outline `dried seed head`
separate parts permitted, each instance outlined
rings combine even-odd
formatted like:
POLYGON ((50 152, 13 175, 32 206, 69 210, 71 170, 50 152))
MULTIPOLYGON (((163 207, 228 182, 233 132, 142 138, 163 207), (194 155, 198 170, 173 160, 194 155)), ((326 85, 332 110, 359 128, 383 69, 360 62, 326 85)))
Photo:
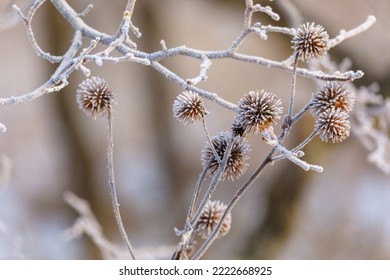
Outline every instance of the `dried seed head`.
POLYGON ((85 80, 80 84, 77 90, 77 102, 79 105, 80 109, 84 111, 88 115, 93 117, 96 119, 97 115, 101 114, 103 116, 111 113, 111 109, 113 101, 113 96, 111 90, 109 90, 107 82, 103 79, 99 77, 90 77, 85 80))
POLYGON ((298 58, 305 62, 313 58, 318 58, 326 54, 329 49, 327 44, 329 37, 328 33, 325 30, 321 25, 317 25, 313 22, 300 25, 296 31, 296 33, 293 37, 292 40, 294 52, 298 55, 298 58))
POLYGON ((326 110, 319 114, 315 124, 316 129, 319 129, 319 135, 321 140, 326 142, 330 142, 334 143, 341 142, 350 136, 350 123, 348 119, 347 120, 348 116, 347 112, 343 111, 339 108, 335 109, 336 108, 332 108, 326 110))
POLYGON ((233 125, 235 133, 239 133, 243 131, 250 133, 259 133, 268 128, 280 118, 280 114, 282 113, 281 100, 279 99, 272 93, 261 90, 261 92, 257 91, 251 91, 247 94, 243 96, 238 105, 237 115, 233 121, 233 125))
POLYGON ((189 125, 194 124, 201 119, 208 113, 205 108, 203 102, 201 98, 198 94, 191 91, 185 91, 177 96, 177 97, 173 104, 173 116, 185 125, 189 125))
MULTIPOLYGON (((249 157, 250 148, 248 142, 241 138, 236 138, 234 141, 231 152, 228 158, 226 167, 222 176, 222 179, 227 179, 232 181, 236 178, 238 178, 245 172, 248 165, 246 161, 249 157)), ((209 142, 207 142, 202 152, 202 165, 207 167, 210 174, 214 175, 218 169, 219 165, 219 161, 216 159, 209 142)), ((220 158, 223 159, 226 150, 230 142, 232 135, 227 132, 223 132, 211 138, 214 146, 215 150, 220 158)))
POLYGON ((234 117, 233 123, 231 129, 233 136, 237 136, 244 137, 246 133, 245 132, 244 128, 240 120, 236 117, 235 119, 234 117))
POLYGON ((317 92, 314 96, 312 110, 313 115, 317 116, 322 112, 328 109, 335 108, 335 109, 339 108, 341 111, 348 112, 352 110, 355 101, 355 97, 352 92, 345 88, 343 84, 332 81, 333 82, 328 82, 324 85, 322 89, 317 92))
MULTIPOLYGON (((214 201, 208 200, 202 213, 197 223, 195 228, 199 235, 201 235, 203 239, 207 239, 207 238, 218 224, 219 223, 226 208, 224 204, 219 201, 214 201)), ((224 236, 230 231, 231 225, 231 212, 226 217, 219 230, 218 239, 224 236)))

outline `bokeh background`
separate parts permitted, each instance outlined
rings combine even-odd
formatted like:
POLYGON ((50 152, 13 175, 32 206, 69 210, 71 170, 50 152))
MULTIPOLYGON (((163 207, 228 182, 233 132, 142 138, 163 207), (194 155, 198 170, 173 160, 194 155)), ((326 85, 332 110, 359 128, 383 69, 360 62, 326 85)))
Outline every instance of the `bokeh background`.
MULTIPOLYGON (((79 110, 75 98, 76 87, 84 78, 81 72, 74 72, 69 79, 70 85, 58 93, 49 94, 26 104, 0 108, 0 121, 9 128, 0 138, 0 259, 99 259, 103 256, 87 236, 68 241, 63 240, 63 231, 72 226, 78 214, 63 201, 64 191, 71 191, 89 202, 107 238, 116 244, 123 246, 111 210, 111 202, 107 184, 106 141, 107 122, 104 118, 92 119, 79 110)), ((323 174, 307 173, 287 161, 279 162, 267 169, 234 209, 231 233, 215 243, 204 257, 214 259, 390 259, 390 178, 367 162, 367 152, 352 131, 352 137, 340 144, 325 144, 316 139, 305 148, 306 160, 325 167, 323 174)), ((166 258, 179 240, 173 229, 182 227, 194 185, 201 167, 200 153, 206 141, 201 125, 186 127, 172 118, 172 104, 181 89, 148 67, 129 63, 102 66, 89 65, 93 75, 104 77, 114 93, 117 104, 114 109, 115 167, 122 218, 138 255, 145 258, 166 258)), ((274 25, 296 26, 305 21, 314 21, 323 25, 333 38, 342 29, 350 29, 360 24, 370 15, 375 15, 378 20, 374 27, 332 49, 331 54, 335 62, 349 56, 353 62, 352 69, 365 71, 364 78, 354 83, 358 86, 379 82, 382 95, 389 96, 390 44, 390 2, 386 0, 346 0, 342 1, 277 0, 258 2, 272 6, 283 18, 274 25)), ((141 29, 143 36, 135 40, 140 50, 151 52, 160 49, 160 40, 164 39, 168 47, 184 45, 205 50, 225 50, 239 34, 243 23, 244 1, 200 0, 138 0, 132 22, 141 29)), ((19 95, 33 90, 45 82, 57 67, 37 57, 29 44, 24 28, 11 7, 16 2, 26 12, 32 1, 0 1, 0 97, 19 95)), ((208 72, 209 79, 200 86, 236 103, 248 90, 263 89, 274 92, 287 104, 291 78, 289 74, 278 70, 226 60, 214 61, 208 72)), ((73 31, 48 1, 38 11, 32 24, 41 49, 60 56, 67 50, 73 31)), ((93 27, 109 34, 116 32, 125 4, 124 0, 104 1, 68 0, 76 10, 81 11, 91 2, 95 7, 84 19, 93 27)), ((272 34, 266 42, 252 34, 239 51, 281 61, 291 55, 290 37, 272 34)), ((256 137, 251 137, 251 164, 241 180, 221 184, 214 197, 226 203, 245 179, 250 176, 269 148, 256 137)), ((206 117, 211 135, 229 129, 234 114, 206 100, 206 107, 212 113, 206 117)), ((185 57, 165 59, 163 64, 185 78, 198 76, 200 61, 185 57)), ((295 128, 285 145, 290 146, 299 143, 312 131, 313 119, 307 115, 295 128)), ((297 86, 298 106, 305 105, 317 85, 311 80, 299 77, 297 86)), ((265 15, 256 15, 255 22, 272 23, 265 15)))

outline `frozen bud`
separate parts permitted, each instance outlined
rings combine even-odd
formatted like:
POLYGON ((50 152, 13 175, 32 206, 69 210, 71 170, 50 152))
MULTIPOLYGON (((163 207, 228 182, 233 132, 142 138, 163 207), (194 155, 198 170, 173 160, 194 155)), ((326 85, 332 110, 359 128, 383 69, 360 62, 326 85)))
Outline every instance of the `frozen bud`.
POLYGON ((344 111, 339 108, 335 109, 336 108, 332 108, 324 111, 325 112, 320 113, 316 120, 315 126, 318 130, 319 136, 322 141, 336 143, 341 142, 350 136, 350 123, 348 119, 348 114, 344 111))
POLYGON ((339 109, 345 112, 349 112, 352 110, 355 100, 355 95, 349 90, 345 88, 343 84, 337 82, 331 81, 333 82, 327 82, 314 96, 313 100, 312 111, 313 115, 318 116, 322 112, 328 109, 339 109))
POLYGON ((80 108, 82 110, 88 115, 93 117, 96 119, 97 115, 101 114, 102 116, 110 114, 113 102, 113 96, 111 91, 108 87, 107 83, 104 79, 97 77, 90 77, 85 80, 80 84, 78 89, 76 98, 80 108))
MULTIPOLYGON (((201 235, 203 239, 207 239, 207 238, 216 227, 221 220, 223 214, 227 207, 219 201, 214 201, 208 200, 199 218, 195 228, 199 235, 201 235)), ((218 238, 225 236, 230 230, 231 226, 231 213, 229 213, 224 220, 219 230, 218 234, 218 238)))
POLYGON ((191 91, 185 91, 177 96, 177 97, 173 104, 173 116, 185 125, 189 125, 194 124, 200 120, 208 113, 205 108, 203 102, 201 98, 198 94, 191 91))
MULTIPOLYGON (((245 172, 248 165, 246 162, 249 157, 250 148, 248 142, 241 138, 235 138, 225 169, 222 178, 227 179, 232 181, 236 178, 238 178, 245 172)), ((202 160, 202 165, 208 168, 209 174, 214 175, 219 167, 219 160, 215 158, 215 156, 209 142, 206 142, 206 146, 203 149, 201 158, 202 160)), ((231 134, 227 132, 223 132, 213 137, 212 138, 212 143, 216 152, 222 161, 226 150, 232 138, 231 134)))
POLYGON ((266 129, 267 129, 279 119, 283 109, 280 105, 281 105, 281 100, 279 99, 272 93, 262 90, 260 91, 251 91, 243 96, 239 102, 237 111, 237 115, 233 121, 233 133, 243 134, 242 131, 250 133, 259 133, 266 129))
POLYGON ((294 51, 298 56, 298 58, 305 62, 313 58, 318 58, 324 55, 328 52, 329 48, 327 44, 328 42, 329 36, 328 34, 321 25, 317 25, 313 22, 300 25, 296 31, 296 34, 293 36, 292 41, 294 51))

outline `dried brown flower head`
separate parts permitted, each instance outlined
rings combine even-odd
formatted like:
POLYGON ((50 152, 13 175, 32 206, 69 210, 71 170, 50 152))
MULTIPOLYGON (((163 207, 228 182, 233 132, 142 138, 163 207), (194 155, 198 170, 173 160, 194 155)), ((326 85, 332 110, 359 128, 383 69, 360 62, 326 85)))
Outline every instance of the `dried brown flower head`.
POLYGON ((342 111, 346 112, 350 112, 352 109, 355 101, 355 97, 353 93, 344 87, 344 85, 340 83, 332 81, 333 82, 328 82, 324 85, 322 89, 317 92, 314 96, 312 110, 313 115, 318 115, 327 109, 335 108, 335 109, 339 108, 342 111))
POLYGON ((282 113, 281 100, 279 99, 272 93, 263 90, 259 91, 251 91, 243 96, 240 101, 238 105, 237 115, 233 121, 233 133, 240 135, 242 135, 242 131, 249 133, 258 133, 264 130, 269 128, 272 124, 276 123, 276 119, 280 119, 280 114, 282 113))
POLYGON ((88 115, 93 117, 96 119, 97 115, 101 114, 103 116, 111 113, 111 109, 113 101, 113 96, 111 91, 108 87, 107 83, 103 78, 93 76, 93 77, 88 78, 82 82, 77 90, 77 102, 79 105, 80 109, 84 111, 88 115))
MULTIPOLYGON (((249 159, 249 155, 250 148, 248 142, 241 138, 236 138, 234 141, 231 152, 228 158, 227 163, 222 178, 234 181, 233 180, 240 177, 246 170, 247 166, 246 160, 249 159)), ((202 165, 207 167, 210 174, 213 176, 218 169, 219 165, 219 161, 216 159, 209 142, 207 142, 202 152, 202 165)), ((232 137, 231 133, 223 132, 211 138, 214 146, 215 150, 220 158, 223 159, 226 150, 232 137)))
MULTIPOLYGON (((198 221, 195 228, 199 235, 201 235, 203 239, 207 239, 207 238, 218 224, 222 217, 223 213, 226 209, 225 205, 219 201, 214 201, 208 200, 198 221)), ((231 212, 226 217, 219 230, 218 238, 225 236, 230 230, 231 226, 231 212)))
POLYGON ((316 120, 315 126, 319 131, 319 135, 321 140, 326 142, 330 142, 334 143, 341 142, 350 136, 350 123, 348 119, 348 114, 344 111, 339 108, 335 109, 336 108, 332 108, 326 110, 319 114, 318 118, 316 120))
POLYGON ((185 125, 189 125, 194 124, 200 120, 208 113, 205 108, 203 102, 201 98, 198 94, 191 91, 185 91, 177 96, 177 97, 173 104, 173 116, 185 125))
POLYGON ((237 117, 233 119, 233 123, 231 129, 233 136, 237 136, 244 137, 246 133, 243 126, 241 121, 237 118, 237 117))
POLYGON ((326 54, 329 49, 327 44, 329 37, 328 33, 325 30, 321 25, 317 25, 313 22, 300 25, 292 39, 293 47, 294 51, 302 61, 307 61, 313 58, 318 58, 326 54))

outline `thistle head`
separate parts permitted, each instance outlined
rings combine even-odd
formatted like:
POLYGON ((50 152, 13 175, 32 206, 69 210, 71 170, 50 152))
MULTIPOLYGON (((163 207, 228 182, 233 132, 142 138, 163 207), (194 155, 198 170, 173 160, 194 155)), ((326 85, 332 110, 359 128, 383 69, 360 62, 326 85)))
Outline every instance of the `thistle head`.
POLYGON ((93 76, 83 81, 79 86, 77 90, 77 94, 76 98, 80 109, 90 116, 96 118, 99 114, 103 116, 110 114, 112 109, 113 100, 113 96, 111 91, 108 86, 107 82, 103 78, 93 76))
POLYGON ((328 43, 329 35, 321 25, 318 25, 313 22, 300 25, 297 29, 295 34, 292 39, 293 49, 298 58, 305 62, 313 58, 318 58, 326 54, 329 50, 328 43))
POLYGON ((190 125, 194 124, 200 120, 208 113, 205 108, 203 102, 201 98, 197 93, 190 91, 185 91, 177 96, 177 97, 173 104, 173 116, 185 125, 190 125))
POLYGON ((229 145, 230 141, 234 141, 224 172, 221 179, 227 179, 232 181, 236 178, 238 178, 245 172, 248 165, 246 162, 249 158, 249 154, 250 148, 248 142, 241 138, 236 138, 232 139, 232 135, 227 132, 223 132, 213 137, 211 141, 214 146, 214 148, 220 159, 216 159, 213 151, 211 147, 209 142, 207 142, 202 152, 202 165, 207 168, 209 173, 212 175, 214 175, 218 169, 220 160, 221 160, 223 159, 225 152, 229 145))
MULTIPOLYGON (((196 224, 195 228, 199 235, 201 235, 203 239, 207 239, 207 238, 216 227, 221 220, 223 214, 227 207, 219 201, 214 201, 208 200, 196 224)), ((224 220, 219 230, 218 235, 218 239, 224 236, 230 231, 231 225, 231 213, 229 213, 224 220)))
POLYGON ((348 114, 344 111, 339 108, 331 108, 327 109, 318 115, 315 125, 316 129, 318 129, 319 136, 322 141, 336 143, 341 142, 350 136, 350 123, 348 119, 348 114))
POLYGON ((275 123, 277 119, 280 119, 280 114, 282 113, 281 100, 279 99, 272 93, 263 90, 259 91, 251 91, 243 96, 239 102, 236 116, 233 122, 232 132, 239 135, 245 133, 259 133, 266 129, 270 128, 271 125, 275 123))
POLYGON ((322 112, 328 109, 334 108, 335 109, 339 108, 341 111, 348 112, 352 110, 355 101, 355 97, 352 92, 345 88, 343 84, 336 82, 332 81, 326 83, 314 96, 313 100, 312 111, 313 115, 318 115, 322 112))

